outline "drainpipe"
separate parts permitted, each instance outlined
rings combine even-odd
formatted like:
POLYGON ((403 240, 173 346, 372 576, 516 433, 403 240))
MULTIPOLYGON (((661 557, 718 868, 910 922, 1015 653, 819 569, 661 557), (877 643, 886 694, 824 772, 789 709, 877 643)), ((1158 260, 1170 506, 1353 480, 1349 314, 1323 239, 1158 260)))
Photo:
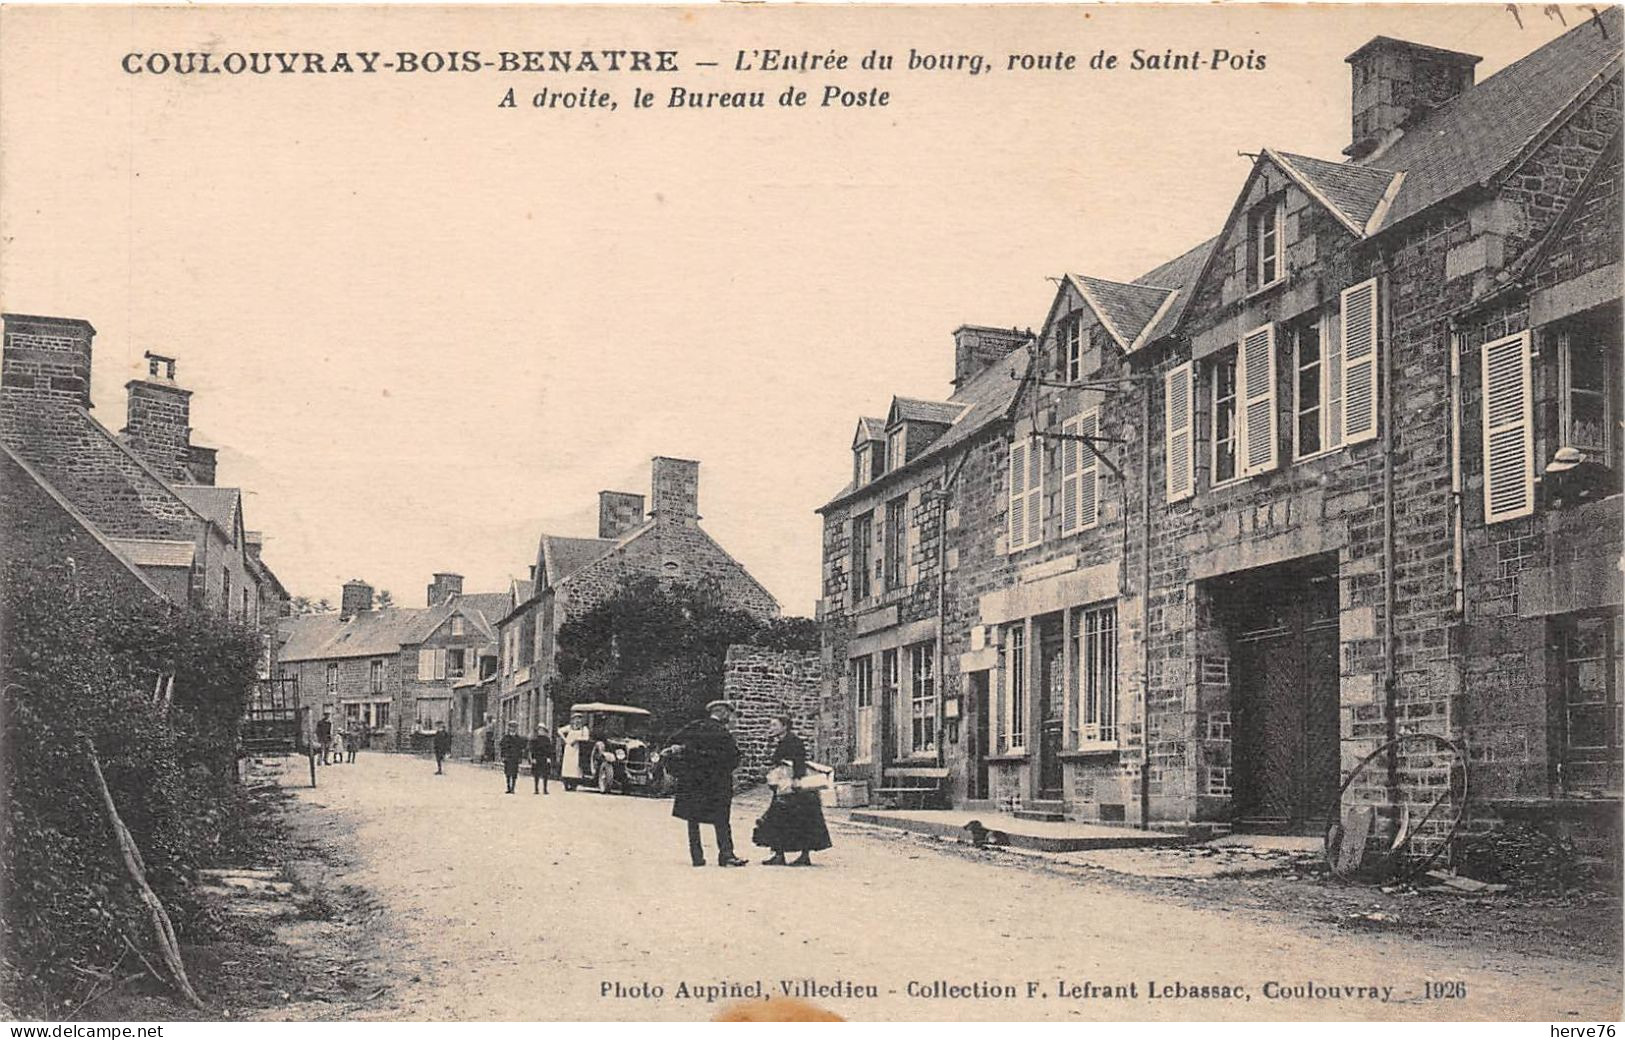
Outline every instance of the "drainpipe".
POLYGON ((1141 475, 1143 552, 1139 593, 1142 607, 1142 622, 1141 626, 1142 690, 1140 714, 1142 741, 1142 767, 1140 773, 1140 825, 1142 830, 1149 829, 1150 816, 1149 745, 1149 593, 1151 578, 1151 550, 1150 457, 1151 395, 1155 380, 1147 377, 1142 388, 1141 411, 1141 475))
POLYGON ((1461 407, 1459 329, 1456 319, 1451 317, 1448 326, 1450 431, 1452 554, 1454 609, 1459 621, 1465 620, 1465 563, 1462 468, 1461 463, 1461 407))
POLYGON ((1398 803, 1397 748, 1394 742, 1398 735, 1396 712, 1397 705, 1395 607, 1396 597, 1395 549, 1394 470, 1395 433, 1394 428, 1394 351, 1392 333, 1391 274, 1387 254, 1378 251, 1378 296, 1381 313, 1383 372, 1381 394, 1383 413, 1383 566, 1384 620, 1383 661, 1386 732, 1389 748, 1387 759, 1388 799, 1391 807, 1398 803))

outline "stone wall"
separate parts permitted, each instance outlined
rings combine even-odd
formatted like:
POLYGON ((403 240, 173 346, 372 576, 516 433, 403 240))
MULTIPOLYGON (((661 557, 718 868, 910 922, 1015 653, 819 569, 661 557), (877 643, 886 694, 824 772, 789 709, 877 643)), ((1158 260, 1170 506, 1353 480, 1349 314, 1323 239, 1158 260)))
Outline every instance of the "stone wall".
POLYGON ((730 646, 725 659, 723 697, 736 705, 733 731, 742 753, 741 763, 736 773, 736 785, 743 786, 761 782, 770 765, 769 758, 775 742, 769 734, 769 722, 775 715, 788 712, 794 717, 795 731, 807 745, 809 757, 822 762, 818 736, 818 709, 823 672, 818 651, 781 651, 746 645, 730 646))

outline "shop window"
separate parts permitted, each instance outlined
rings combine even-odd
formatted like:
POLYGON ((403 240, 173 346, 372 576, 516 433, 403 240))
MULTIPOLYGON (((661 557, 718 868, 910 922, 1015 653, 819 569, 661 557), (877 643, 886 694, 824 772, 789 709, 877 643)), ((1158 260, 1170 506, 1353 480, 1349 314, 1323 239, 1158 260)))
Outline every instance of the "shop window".
POLYGON ((874 672, 872 656, 865 655, 851 661, 854 702, 854 763, 867 763, 873 761, 874 735, 874 672))
POLYGON ((924 643, 909 648, 910 666, 910 741, 909 750, 912 755, 922 755, 934 753, 936 749, 936 723, 937 701, 934 670, 935 658, 934 644, 924 643))
POLYGON ((1117 617, 1115 603, 1079 610, 1075 616, 1073 631, 1073 659, 1077 672, 1074 687, 1078 700, 1073 713, 1074 724, 1073 745, 1081 747, 1106 744, 1115 745, 1118 739, 1117 708, 1117 617))
POLYGON ((1009 753, 1018 753, 1025 750, 1025 729, 1027 710, 1027 687, 1025 633, 1025 624, 1018 623, 1009 627, 1006 632, 1004 655, 1005 691, 1002 733, 1004 738, 998 750, 1009 753))

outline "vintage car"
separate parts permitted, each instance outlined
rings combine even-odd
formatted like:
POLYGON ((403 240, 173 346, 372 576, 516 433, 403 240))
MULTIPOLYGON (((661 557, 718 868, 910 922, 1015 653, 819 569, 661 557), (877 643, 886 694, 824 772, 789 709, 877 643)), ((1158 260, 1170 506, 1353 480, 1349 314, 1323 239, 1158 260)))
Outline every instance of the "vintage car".
POLYGON ((579 784, 594 787, 602 793, 664 793, 668 782, 658 752, 650 738, 651 714, 646 710, 635 706, 598 702, 573 704, 569 714, 584 716, 591 739, 576 745, 576 753, 580 755, 580 780, 564 778, 565 789, 572 790, 579 784))

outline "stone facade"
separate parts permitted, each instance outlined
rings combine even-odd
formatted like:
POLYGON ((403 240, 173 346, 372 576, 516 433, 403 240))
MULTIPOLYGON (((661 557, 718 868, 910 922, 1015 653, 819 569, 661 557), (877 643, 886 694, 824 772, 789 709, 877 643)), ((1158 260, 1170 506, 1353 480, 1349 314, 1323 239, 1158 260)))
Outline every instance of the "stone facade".
POLYGON ((730 646, 724 664, 723 698, 734 704, 736 713, 732 729, 741 751, 741 762, 736 772, 736 782, 740 787, 760 783, 773 763, 769 760, 775 741, 769 734, 769 724, 775 716, 786 713, 792 716, 796 734, 805 741, 810 759, 822 761, 817 729, 822 683, 822 671, 819 652, 781 651, 746 645, 730 646))
MULTIPOLYGON (((1382 837, 1446 799, 1408 848, 1429 853, 1447 832, 1462 760, 1426 735, 1463 742, 1473 798, 1468 828, 1535 811, 1581 819, 1619 798, 1620 411, 1619 65, 1573 32, 1540 59, 1556 69, 1596 60, 1603 71, 1507 164, 1415 205, 1397 177, 1443 130, 1355 123, 1356 135, 1387 137, 1363 166, 1264 152, 1257 159, 1220 237, 1129 284, 1075 276, 1062 281, 1034 354, 1035 368, 1004 423, 956 440, 937 495, 929 473, 863 494, 849 489, 823 510, 825 691, 821 734, 837 759, 860 754, 852 667, 885 631, 941 642, 936 718, 954 801, 997 806, 1036 803, 1081 820, 1318 831, 1346 779, 1342 807, 1370 806, 1382 837), (853 516, 880 517, 894 495, 906 504, 907 542, 943 559, 945 586, 912 554, 904 581, 854 605, 851 569, 889 542, 876 518, 872 546, 853 546, 853 516), (1528 465, 1529 491, 1497 476, 1502 513, 1486 514, 1483 356, 1499 350, 1497 416, 1529 430, 1527 449, 1500 435, 1501 466, 1528 465), (1565 495, 1541 475, 1558 451, 1583 449, 1590 486, 1565 495), (1529 342, 1528 393, 1522 405, 1504 387, 1518 336, 1529 342), (1100 452, 1092 473, 1077 457, 1087 442, 1100 452), (1399 737, 1356 781, 1350 770, 1399 737)), ((873 690, 881 734, 901 734, 907 693, 873 690)), ((899 740, 883 738, 869 769, 917 764, 899 740)), ((1470 55, 1440 58, 1472 104, 1470 55)))

